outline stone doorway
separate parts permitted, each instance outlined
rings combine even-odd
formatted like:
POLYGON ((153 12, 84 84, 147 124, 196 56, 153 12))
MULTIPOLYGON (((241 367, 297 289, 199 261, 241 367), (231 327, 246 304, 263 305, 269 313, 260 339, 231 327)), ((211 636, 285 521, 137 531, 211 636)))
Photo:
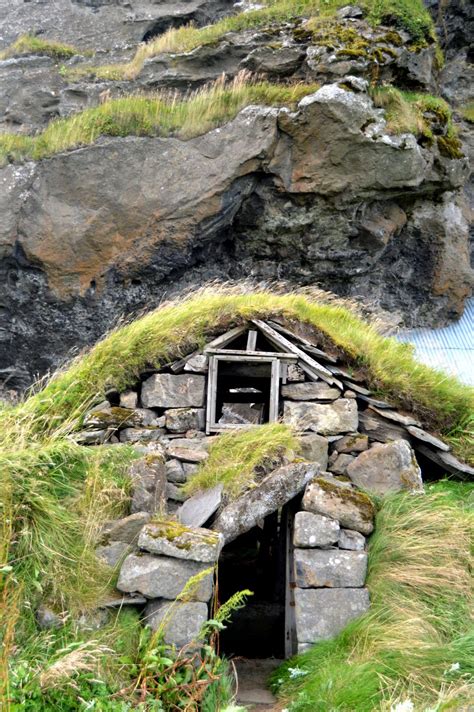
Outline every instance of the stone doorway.
POLYGON ((285 658, 285 591, 286 587, 285 564, 285 542, 281 527, 281 511, 272 514, 264 519, 261 526, 256 526, 223 548, 219 561, 218 574, 218 596, 221 601, 225 601, 238 590, 249 589, 255 594, 248 599, 245 607, 235 612, 229 625, 220 635, 220 652, 227 657, 264 658, 285 658))

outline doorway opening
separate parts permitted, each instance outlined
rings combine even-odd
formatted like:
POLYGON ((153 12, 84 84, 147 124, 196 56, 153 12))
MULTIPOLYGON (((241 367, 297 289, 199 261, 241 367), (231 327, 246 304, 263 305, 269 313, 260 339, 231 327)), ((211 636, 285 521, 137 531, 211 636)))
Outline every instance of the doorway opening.
POLYGON ((281 512, 275 512, 264 519, 262 527, 255 527, 224 547, 219 560, 219 600, 225 601, 236 592, 245 589, 253 591, 254 595, 248 599, 245 607, 235 612, 230 623, 220 635, 220 652, 227 657, 242 656, 248 658, 285 658, 285 605, 286 577, 285 540, 281 530, 281 512))

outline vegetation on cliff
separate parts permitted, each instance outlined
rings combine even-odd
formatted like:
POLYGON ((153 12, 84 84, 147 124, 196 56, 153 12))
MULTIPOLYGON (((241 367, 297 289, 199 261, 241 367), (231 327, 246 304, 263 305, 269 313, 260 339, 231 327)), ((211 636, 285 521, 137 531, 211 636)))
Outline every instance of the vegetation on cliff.
POLYGON ((0 52, 0 60, 27 55, 31 55, 48 56, 56 60, 64 59, 68 59, 78 54, 85 54, 72 46, 52 40, 44 39, 31 34, 26 34, 21 36, 5 50, 0 52))
POLYGON ((308 653, 286 662, 274 675, 273 686, 287 701, 289 712, 325 712, 329 709, 344 712, 371 712, 375 710, 439 710, 460 709, 472 700, 474 677, 474 636, 471 619, 473 599, 471 574, 474 525, 474 486, 442 482, 428 487, 426 494, 397 494, 385 499, 377 516, 375 533, 370 539, 368 587, 372 598, 370 612, 347 627, 336 639, 318 643, 308 653))
POLYGON ((63 151, 94 143, 101 136, 174 136, 185 139, 210 131, 235 117, 240 110, 251 104, 259 104, 265 106, 294 106, 301 98, 319 89, 317 84, 276 85, 268 82, 252 81, 244 72, 229 84, 220 80, 183 98, 175 94, 165 93, 153 95, 133 95, 107 101, 93 108, 87 109, 70 117, 53 121, 39 135, 0 134, 0 162, 25 160, 30 159, 39 160, 63 151))

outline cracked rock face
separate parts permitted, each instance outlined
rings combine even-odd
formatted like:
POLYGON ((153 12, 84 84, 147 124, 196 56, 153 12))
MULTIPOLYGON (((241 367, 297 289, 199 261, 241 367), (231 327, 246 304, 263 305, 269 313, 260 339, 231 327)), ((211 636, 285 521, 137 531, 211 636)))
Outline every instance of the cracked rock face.
POLYGON ((328 84, 300 102, 297 112, 249 106, 227 125, 190 140, 133 137, 105 140, 40 162, 1 168, 3 220, 0 235, 3 319, 10 326, 0 342, 0 360, 8 366, 14 357, 19 379, 28 382, 31 371, 40 371, 58 360, 69 348, 94 341, 120 313, 155 304, 164 292, 172 293, 195 281, 218 276, 241 278, 250 275, 260 278, 284 278, 305 284, 315 283, 345 295, 364 295, 395 311, 436 321, 460 311, 470 285, 464 222, 457 192, 466 171, 465 160, 449 160, 419 146, 411 135, 393 137, 385 133, 384 122, 367 95, 328 84), (38 348, 37 331, 47 323, 49 332, 38 348), (442 201, 435 206, 427 194, 437 193, 442 201))

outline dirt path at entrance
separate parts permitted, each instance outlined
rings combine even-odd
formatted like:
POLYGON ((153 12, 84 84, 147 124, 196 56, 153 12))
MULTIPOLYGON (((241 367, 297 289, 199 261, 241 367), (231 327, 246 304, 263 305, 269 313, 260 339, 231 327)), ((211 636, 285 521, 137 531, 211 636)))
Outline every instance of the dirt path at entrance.
POLYGON ((267 687, 267 682, 270 675, 280 664, 282 661, 274 658, 260 659, 239 658, 234 660, 235 667, 237 672, 238 681, 237 702, 248 707, 249 711, 254 712, 279 712, 283 709, 274 696, 267 687))

